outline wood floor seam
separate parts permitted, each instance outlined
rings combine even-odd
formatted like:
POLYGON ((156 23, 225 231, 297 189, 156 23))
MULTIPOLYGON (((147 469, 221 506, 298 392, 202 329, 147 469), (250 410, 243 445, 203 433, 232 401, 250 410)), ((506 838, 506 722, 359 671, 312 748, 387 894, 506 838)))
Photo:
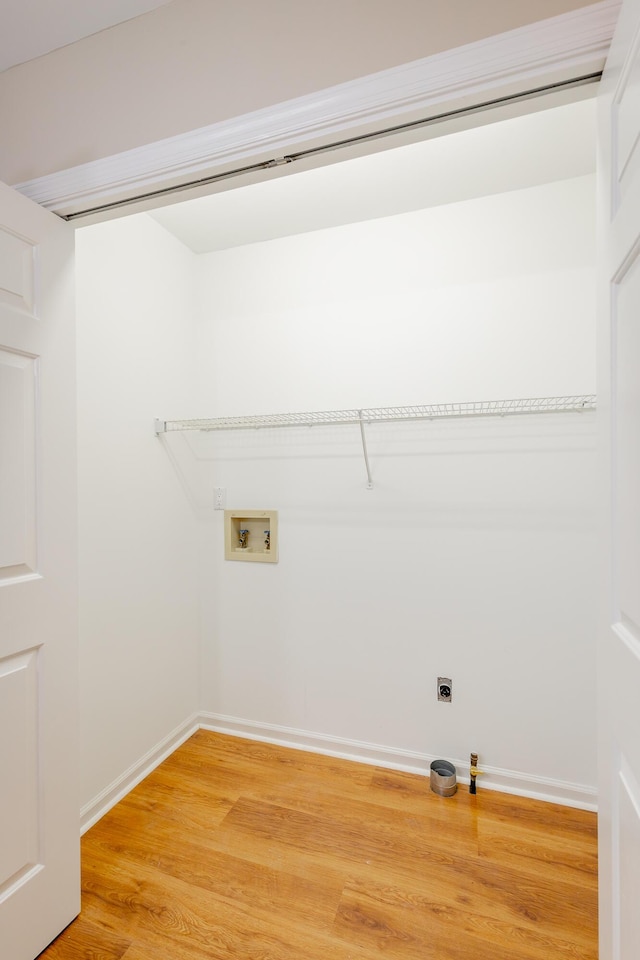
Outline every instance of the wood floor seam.
POLYGON ((82 843, 82 914, 40 955, 40 960, 368 960, 508 960, 597 960, 597 845, 595 813, 480 789, 475 797, 461 788, 451 799, 431 793, 428 778, 199 730, 85 834, 82 843))

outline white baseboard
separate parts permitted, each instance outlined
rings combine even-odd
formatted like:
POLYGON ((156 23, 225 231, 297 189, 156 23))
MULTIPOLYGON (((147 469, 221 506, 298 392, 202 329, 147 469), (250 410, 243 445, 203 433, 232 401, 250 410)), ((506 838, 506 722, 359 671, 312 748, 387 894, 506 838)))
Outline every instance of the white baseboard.
MULTIPOLYGON (((326 736, 307 731, 204 712, 198 717, 200 728, 244 738, 408 772, 428 775, 431 762, 438 758, 434 755, 420 753, 342 738, 326 736)), ((592 811, 597 811, 597 792, 595 787, 522 773, 481 764, 483 774, 477 789, 488 789, 592 811)), ((469 784, 468 762, 460 759, 446 758, 455 764, 459 783, 469 784)))
MULTIPOLYGON (((81 809, 81 835, 92 826, 195 732, 201 728, 237 737, 316 753, 357 762, 428 776, 431 763, 437 756, 364 742, 323 735, 308 731, 206 712, 202 712, 187 719, 81 809)), ((481 764, 483 773, 478 790, 488 789, 592 811, 597 811, 597 793, 595 787, 531 775, 481 764)), ((459 784, 468 784, 468 764, 461 759, 447 758, 456 765, 459 784)))
POLYGON ((82 807, 80 812, 81 834, 83 834, 92 826, 195 732, 200 728, 199 717, 194 714, 176 728, 94 798, 82 807))
POLYGON ((440 113, 454 105, 473 103, 558 80, 578 77, 602 69, 619 10, 619 0, 603 0, 575 10, 491 37, 205 127, 15 185, 27 197, 55 212, 65 216, 169 186, 184 184, 219 171, 279 157, 310 142, 342 140, 366 128, 370 130, 402 122, 404 117, 440 113))

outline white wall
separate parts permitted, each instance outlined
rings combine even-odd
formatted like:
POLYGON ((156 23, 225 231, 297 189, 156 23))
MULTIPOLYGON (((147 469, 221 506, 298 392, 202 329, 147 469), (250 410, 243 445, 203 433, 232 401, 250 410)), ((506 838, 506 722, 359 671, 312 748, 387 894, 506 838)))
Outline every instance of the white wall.
POLYGON ((581 393, 594 391, 594 181, 586 177, 196 257, 145 215, 79 230, 80 578, 83 804, 88 804, 200 709, 218 727, 418 767, 431 755, 462 762, 476 749, 495 783, 582 802, 594 787, 594 416, 379 425, 368 430, 375 488, 368 491, 357 428, 152 436, 150 419, 581 393), (223 561, 222 514, 213 510, 212 487, 226 486, 228 507, 280 510, 280 563, 274 566, 223 561), (434 699, 437 675, 453 677, 454 703, 445 706, 434 699))
MULTIPOLYGON (((219 726, 360 753, 407 760, 428 754, 463 761, 476 749, 485 763, 547 790, 545 782, 594 786, 594 415, 572 417, 377 426, 369 431, 375 489, 367 491, 357 427, 191 436, 181 454, 200 463, 203 471, 203 708, 219 726), (226 486, 228 507, 280 510, 280 564, 276 565, 224 562, 221 513, 212 511, 212 487, 226 486), (453 677, 454 703, 435 702, 437 675, 453 677)), ((199 414, 212 416, 593 392, 595 385, 594 298, 594 182, 591 176, 375 221, 200 256, 199 414)))
POLYGON ((585 0, 537 0, 526 3, 496 0, 479 5, 475 0, 448 0, 447 4, 412 0, 349 0, 324 0, 323 4, 301 3, 297 0, 244 0, 234 3, 209 0, 175 0, 161 8, 0 74, 0 127, 5 150, 0 152, 0 180, 15 184, 170 137, 337 84, 585 6, 585 0))
POLYGON ((199 620, 196 515, 171 459, 171 449, 153 436, 153 417, 191 408, 194 368, 192 254, 145 215, 77 231, 78 321, 80 653, 82 805, 90 802, 193 715, 198 707, 199 620))

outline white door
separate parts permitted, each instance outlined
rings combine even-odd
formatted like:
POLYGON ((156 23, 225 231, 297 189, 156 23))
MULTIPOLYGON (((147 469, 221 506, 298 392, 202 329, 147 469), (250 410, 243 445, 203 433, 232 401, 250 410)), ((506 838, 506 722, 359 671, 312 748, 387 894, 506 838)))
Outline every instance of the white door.
POLYGON ((77 672, 75 392, 73 230, 62 221, 0 183, 0 956, 5 960, 32 960, 79 912, 79 806, 77 784, 77 672))
POLYGON ((608 544, 603 552, 603 574, 606 585, 599 647, 599 739, 600 945, 600 960, 636 960, 640 954, 640 0, 625 0, 602 83, 600 102, 600 175, 601 245, 599 373, 598 404, 602 428, 602 455, 605 490, 603 524, 608 544))

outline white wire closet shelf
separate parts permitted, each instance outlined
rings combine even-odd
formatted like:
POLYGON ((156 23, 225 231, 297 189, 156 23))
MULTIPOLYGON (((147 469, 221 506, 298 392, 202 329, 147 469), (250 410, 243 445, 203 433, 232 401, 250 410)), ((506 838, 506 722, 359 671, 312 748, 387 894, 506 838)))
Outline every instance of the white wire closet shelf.
POLYGON ((540 414, 579 413, 596 409, 596 394, 553 397, 481 401, 325 411, 181 420, 154 420, 156 436, 163 433, 178 431, 213 431, 350 424, 359 426, 367 479, 367 488, 372 490, 373 484, 368 454, 365 426, 374 423, 482 417, 502 417, 540 414))
POLYGON ((472 417, 480 417, 583 412, 596 409, 596 395, 591 394, 554 397, 480 401, 324 411, 176 420, 155 420, 156 435, 166 432, 195 430, 208 431, 347 424, 353 424, 472 417))

